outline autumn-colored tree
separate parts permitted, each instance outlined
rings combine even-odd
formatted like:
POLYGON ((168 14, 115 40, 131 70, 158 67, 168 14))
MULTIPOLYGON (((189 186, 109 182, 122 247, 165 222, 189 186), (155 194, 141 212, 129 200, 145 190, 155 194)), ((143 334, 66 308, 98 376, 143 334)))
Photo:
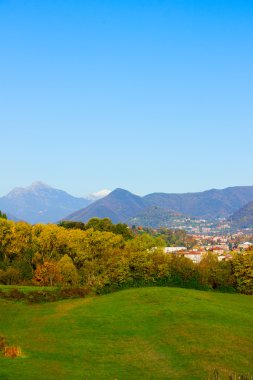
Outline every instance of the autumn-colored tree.
POLYGON ((58 267, 59 272, 62 278, 62 282, 64 285, 73 286, 77 286, 79 282, 79 278, 77 270, 74 264, 73 265, 73 260, 67 255, 65 254, 59 261, 57 265, 58 267))
MULTIPOLYGON (((22 222, 17 222, 12 224, 11 229, 12 235, 11 242, 7 250, 7 254, 10 261, 17 259, 25 260, 25 256, 28 251, 31 250, 32 246, 32 227, 30 224, 20 221, 22 222)), ((27 259, 29 260, 28 256, 27 259)))
POLYGON ((208 253, 198 265, 187 259, 174 254, 164 254, 163 249, 167 235, 171 237, 171 242, 187 241, 186 233, 179 233, 165 229, 158 231, 144 229, 135 232, 136 236, 132 237, 127 237, 129 230, 127 226, 122 224, 113 225, 109 219, 99 219, 95 218, 86 225, 64 226, 38 224, 34 226, 24 222, 13 222, 0 217, 0 283, 11 284, 31 283, 31 278, 35 284, 48 285, 54 285, 61 284, 71 286, 81 284, 99 291, 107 287, 117 287, 132 282, 144 282, 193 287, 206 286, 216 289, 236 286, 238 291, 248 294, 253 294, 253 251, 234 255, 232 262, 218 261, 217 257, 208 253))
POLYGON ((136 236, 135 239, 127 241, 126 246, 126 248, 132 251, 143 251, 153 249, 159 247, 164 247, 165 245, 165 241, 159 237, 154 237, 148 234, 144 233, 136 236))
POLYGON ((170 276, 170 280, 172 284, 180 286, 197 287, 198 287, 199 281, 199 276, 198 269, 195 263, 194 263, 189 259, 184 257, 184 256, 172 254, 168 254, 168 260, 169 260, 168 264, 170 276))
POLYGON ((232 273, 232 269, 231 262, 222 261, 218 261, 218 257, 212 253, 207 253, 202 259, 198 266, 199 271, 200 275, 200 284, 204 285, 214 289, 221 288, 232 288, 234 285, 234 278, 232 273))
POLYGON ((253 294, 253 250, 251 250, 243 253, 237 254, 235 254, 232 262, 234 275, 236 280, 236 285, 239 292, 247 294, 253 294))
POLYGON ((74 258, 74 262, 77 266, 81 275, 82 282, 88 286, 101 288, 103 284, 108 283, 110 277, 113 270, 115 275, 115 268, 112 264, 112 262, 116 265, 116 261, 120 258, 120 254, 124 246, 124 238, 120 235, 116 235, 110 232, 105 232, 95 231, 92 229, 88 229, 84 234, 79 241, 79 247, 71 251, 76 253, 74 258), (111 265, 107 264, 111 261, 111 265))
POLYGON ((156 277, 162 268, 161 266, 159 270, 159 259, 164 258, 165 260, 165 255, 163 252, 163 248, 164 242, 162 239, 153 237, 150 235, 145 233, 141 235, 138 235, 132 240, 127 241, 123 254, 128 261, 129 269, 129 278, 133 280, 155 281, 156 277))
POLYGON ((14 222, 8 221, 2 218, 0 218, 0 263, 5 266, 8 262, 8 251, 10 246, 12 242, 13 234, 13 230, 14 222))
POLYGON ((22 278, 20 270, 16 268, 10 267, 9 267, 5 270, 1 270, 0 268, 0 283, 7 285, 15 285, 19 283, 22 278))
POLYGON ((124 247, 124 241, 122 236, 114 234, 110 232, 104 232, 96 231, 91 228, 91 229, 81 233, 78 240, 73 239, 72 245, 74 242, 75 246, 72 248, 72 252, 75 251, 75 257, 74 261, 79 267, 83 265, 86 261, 92 261, 97 260, 104 257, 108 254, 113 250, 124 247))
POLYGON ((61 227, 51 224, 46 225, 38 224, 33 227, 33 240, 34 250, 37 255, 37 258, 40 257, 41 262, 55 260, 59 260, 61 256, 68 253, 68 233, 69 231, 61 227))
POLYGON ((58 284, 62 282, 62 277, 59 270, 57 263, 52 261, 46 261, 42 264, 37 266, 37 267, 34 273, 34 277, 33 280, 35 284, 45 286, 53 286, 58 284))

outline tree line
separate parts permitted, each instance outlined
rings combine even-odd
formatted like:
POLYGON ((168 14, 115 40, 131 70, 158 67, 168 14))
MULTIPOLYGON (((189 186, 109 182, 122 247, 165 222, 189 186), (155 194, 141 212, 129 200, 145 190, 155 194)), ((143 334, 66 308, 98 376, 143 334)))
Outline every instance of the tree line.
POLYGON ((161 286, 178 286, 202 289, 215 289, 227 291, 236 291, 247 294, 253 294, 253 251, 249 251, 243 254, 234 254, 232 260, 219 262, 216 256, 208 253, 198 265, 188 259, 174 254, 165 254, 163 248, 167 243, 161 235, 144 231, 137 233, 131 230, 124 224, 113 225, 109 219, 101 220, 96 218, 85 224, 79 224, 71 222, 62 222, 58 225, 50 224, 41 224, 31 225, 27 223, 10 221, 5 218, 0 218, 0 283, 10 285, 27 285, 73 287, 84 287, 96 292, 101 293, 127 287, 156 285, 161 286))

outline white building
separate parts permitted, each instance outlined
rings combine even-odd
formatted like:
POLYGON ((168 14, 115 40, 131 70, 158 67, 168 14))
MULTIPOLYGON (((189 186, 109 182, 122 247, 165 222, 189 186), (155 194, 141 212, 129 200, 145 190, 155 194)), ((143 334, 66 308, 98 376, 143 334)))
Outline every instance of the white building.
POLYGON ((165 253, 172 253, 176 252, 188 250, 187 249, 186 247, 165 247, 164 250, 165 253))
POLYGON ((188 252, 182 253, 183 256, 189 259, 195 263, 200 263, 200 260, 201 262, 203 256, 203 252, 189 251, 191 252, 188 252))

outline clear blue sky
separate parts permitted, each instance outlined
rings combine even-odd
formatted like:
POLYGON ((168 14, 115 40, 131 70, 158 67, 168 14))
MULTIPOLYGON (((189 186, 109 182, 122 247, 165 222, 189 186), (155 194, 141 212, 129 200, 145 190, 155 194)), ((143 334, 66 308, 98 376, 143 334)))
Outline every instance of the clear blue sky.
POLYGON ((105 188, 123 187, 139 195, 157 191, 166 192, 187 192, 238 185, 253 185, 253 0, 130 0, 35 0, 0 0, 0 84, 1 178, 0 195, 5 194, 15 186, 26 186, 37 179, 76 195, 82 195, 105 188))

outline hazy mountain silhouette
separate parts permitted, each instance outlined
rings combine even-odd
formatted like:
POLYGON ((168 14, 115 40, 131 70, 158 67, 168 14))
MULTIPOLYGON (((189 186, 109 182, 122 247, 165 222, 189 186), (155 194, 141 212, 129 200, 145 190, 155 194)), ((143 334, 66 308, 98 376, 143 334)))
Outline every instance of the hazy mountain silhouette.
POLYGON ((31 223, 35 223, 42 222, 46 223, 66 219, 86 222, 93 217, 109 217, 114 223, 123 222, 127 222, 132 223, 133 218, 137 218, 138 224, 154 226, 154 219, 157 226, 164 225, 165 222, 177 217, 176 212, 179 218, 186 216, 208 219, 227 218, 246 205, 253 200, 253 186, 248 186, 232 187, 221 190, 214 189, 202 192, 179 194, 154 193, 142 197, 120 188, 116 189, 106 196, 92 203, 92 201, 84 198, 77 198, 70 195, 64 191, 53 188, 40 182, 36 182, 26 188, 15 188, 8 194, 0 199, 0 210, 10 215, 14 219, 25 220, 31 223))
POLYGON ((61 190, 55 189, 41 182, 34 182, 31 186, 24 188, 19 187, 14 189, 9 193, 7 195, 0 198, 0 209, 20 220, 24 220, 32 223, 45 222, 43 223, 55 222, 68 214, 88 205, 91 201, 81 198, 76 198, 61 190))
POLYGON ((231 187, 220 190, 214 189, 201 192, 178 194, 155 193, 145 196, 143 199, 146 205, 159 207, 168 209, 194 217, 209 219, 222 218, 226 218, 250 201, 253 201, 253 186, 239 186, 237 187, 231 187))
POLYGON ((108 217, 115 223, 125 221, 129 218, 137 213, 145 207, 145 203, 143 202, 142 198, 129 192, 129 191, 118 188, 113 191, 105 197, 93 203, 87 207, 66 217, 65 219, 72 220, 76 220, 86 222, 93 217, 99 217, 101 218, 108 217))
POLYGON ((245 205, 245 206, 241 208, 232 215, 230 219, 234 227, 243 228, 253 228, 253 202, 250 202, 245 205))
POLYGON ((121 189, 116 189, 107 196, 97 201, 85 208, 65 217, 65 219, 87 222, 91 217, 107 217, 111 218, 113 222, 125 222, 129 219, 138 215, 145 210, 152 209, 152 207, 158 207, 158 210, 153 209, 157 221, 159 222, 159 208, 161 213, 161 219, 164 219, 164 212, 168 212, 168 210, 193 217, 209 219, 223 218, 227 218, 234 212, 245 205, 250 201, 253 201, 253 186, 244 186, 240 187, 232 187, 221 190, 214 189, 202 192, 179 194, 154 193, 141 197, 133 194, 128 191, 121 189))

